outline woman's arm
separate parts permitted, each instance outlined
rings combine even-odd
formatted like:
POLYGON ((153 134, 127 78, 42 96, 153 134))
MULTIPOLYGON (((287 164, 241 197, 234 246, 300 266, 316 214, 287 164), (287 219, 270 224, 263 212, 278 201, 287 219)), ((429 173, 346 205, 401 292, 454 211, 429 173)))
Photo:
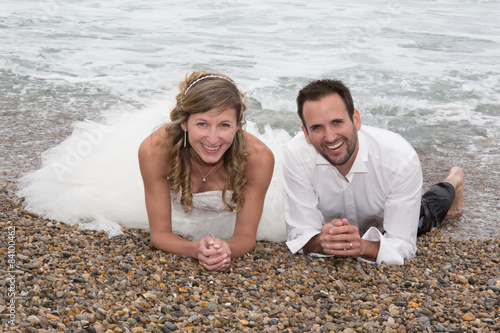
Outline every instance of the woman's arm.
POLYGON ((139 159, 140 169, 143 180, 145 192, 145 199, 150 229, 151 245, 158 249, 170 253, 182 255, 198 259, 198 252, 199 242, 188 241, 177 235, 172 232, 171 209, 171 202, 170 191, 167 177, 169 173, 170 167, 168 160, 169 152, 168 145, 165 145, 165 127, 161 127, 145 139, 140 146, 139 151, 139 159))
POLYGON ((247 157, 247 183, 244 190, 245 200, 244 206, 237 214, 235 228, 233 235, 227 242, 231 250, 231 258, 239 257, 255 249, 257 229, 262 215, 265 196, 272 178, 274 167, 274 155, 268 147, 253 135, 246 133, 247 150, 249 155, 247 157))

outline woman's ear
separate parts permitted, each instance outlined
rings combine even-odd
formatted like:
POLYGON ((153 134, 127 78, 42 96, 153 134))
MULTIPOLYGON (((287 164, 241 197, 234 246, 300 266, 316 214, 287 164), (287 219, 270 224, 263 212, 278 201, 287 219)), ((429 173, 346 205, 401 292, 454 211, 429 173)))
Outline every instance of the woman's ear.
POLYGON ((245 131, 247 126, 247 123, 245 119, 243 119, 241 123, 239 125, 239 129, 242 129, 240 130, 245 131))
POLYGON ((183 131, 187 131, 187 126, 185 122, 183 122, 182 124, 181 122, 181 127, 183 131))

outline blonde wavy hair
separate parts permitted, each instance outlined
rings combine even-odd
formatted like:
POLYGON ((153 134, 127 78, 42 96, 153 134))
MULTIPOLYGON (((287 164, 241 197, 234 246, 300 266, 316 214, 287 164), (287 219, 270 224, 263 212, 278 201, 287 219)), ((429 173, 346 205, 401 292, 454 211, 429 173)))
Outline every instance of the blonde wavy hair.
POLYGON ((170 114, 171 122, 167 127, 167 141, 171 143, 170 160, 170 168, 171 172, 168 180, 171 191, 176 194, 180 192, 180 201, 187 213, 193 208, 191 185, 191 156, 189 152, 190 145, 188 140, 184 148, 184 132, 181 126, 192 114, 203 113, 215 108, 232 109, 236 110, 236 116, 238 129, 234 138, 234 142, 222 157, 224 167, 229 176, 222 192, 222 200, 226 205, 228 211, 238 211, 242 209, 245 199, 243 194, 247 179, 245 171, 247 164, 247 155, 246 144, 243 129, 244 119, 243 114, 246 109, 245 98, 230 78, 224 75, 211 73, 203 71, 197 71, 186 77, 184 81, 179 84, 179 92, 176 97, 176 104, 170 114), (226 193, 227 189, 233 189, 232 204, 226 200, 226 193))

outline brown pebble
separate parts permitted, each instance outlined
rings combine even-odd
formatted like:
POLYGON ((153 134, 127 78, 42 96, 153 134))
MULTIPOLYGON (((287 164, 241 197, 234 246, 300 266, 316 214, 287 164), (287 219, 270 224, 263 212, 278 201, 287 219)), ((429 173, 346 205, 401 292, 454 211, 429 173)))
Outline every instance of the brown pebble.
POLYGON ((476 319, 474 315, 472 313, 468 312, 466 313, 465 314, 461 316, 461 319, 465 321, 472 321, 476 319))

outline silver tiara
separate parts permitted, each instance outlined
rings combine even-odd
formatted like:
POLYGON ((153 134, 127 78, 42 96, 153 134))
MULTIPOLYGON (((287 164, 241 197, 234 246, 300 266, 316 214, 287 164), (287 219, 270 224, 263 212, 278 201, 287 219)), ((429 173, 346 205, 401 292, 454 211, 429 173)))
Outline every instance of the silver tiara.
POLYGON ((226 77, 218 75, 212 74, 210 74, 199 78, 191 83, 186 89, 184 93, 184 95, 186 95, 189 89, 194 85, 200 81, 209 78, 218 78, 226 80, 234 84, 235 84, 233 81, 226 77))

